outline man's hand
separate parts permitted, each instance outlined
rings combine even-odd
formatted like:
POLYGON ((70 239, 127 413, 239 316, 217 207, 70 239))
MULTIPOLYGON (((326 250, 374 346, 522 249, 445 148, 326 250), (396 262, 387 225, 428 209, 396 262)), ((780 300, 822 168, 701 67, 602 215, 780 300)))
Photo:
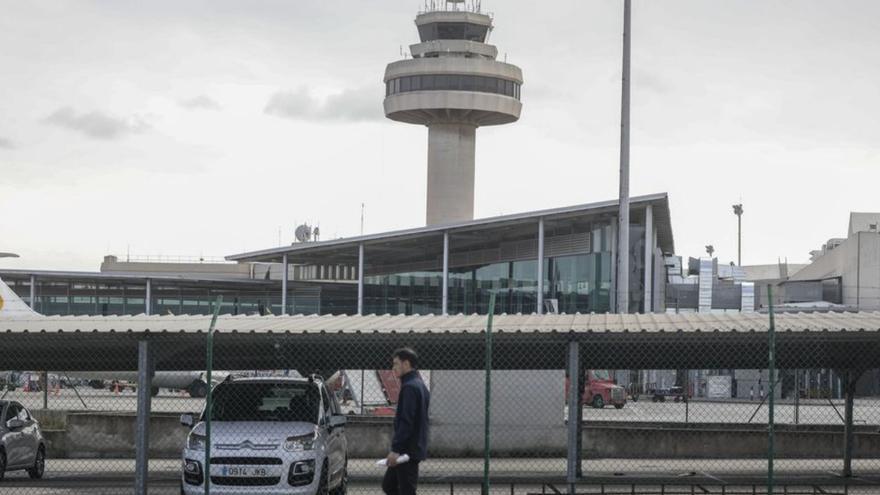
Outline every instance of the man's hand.
POLYGON ((389 467, 395 467, 397 464, 397 460, 399 456, 400 455, 394 452, 390 452, 386 459, 388 468, 389 467))

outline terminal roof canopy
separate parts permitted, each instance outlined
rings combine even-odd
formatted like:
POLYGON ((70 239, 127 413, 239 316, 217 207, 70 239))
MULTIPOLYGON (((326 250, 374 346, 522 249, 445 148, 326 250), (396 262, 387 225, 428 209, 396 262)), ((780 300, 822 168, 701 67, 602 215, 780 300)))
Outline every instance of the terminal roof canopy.
MULTIPOLYGON (((356 264, 358 259, 358 247, 362 242, 368 251, 367 263, 380 252, 389 255, 411 251, 415 249, 442 249, 442 236, 447 231, 452 239, 451 249, 464 248, 466 243, 483 243, 523 236, 537 236, 537 221, 543 218, 546 225, 575 225, 579 222, 603 221, 609 222, 616 217, 618 210, 618 200, 600 202, 500 216, 354 237, 317 242, 299 243, 288 246, 227 256, 227 260, 243 262, 282 262, 284 254, 288 255, 288 262, 292 264, 356 264)), ((675 253, 668 197, 666 193, 631 197, 631 221, 635 224, 642 221, 645 207, 651 205, 653 209, 653 220, 657 230, 658 247, 666 254, 675 253)))
MULTIPOLYGON (((755 313, 726 313, 722 314, 653 314, 495 315, 493 325, 496 369, 564 369, 568 343, 577 341, 591 367, 599 369, 754 369, 767 368, 769 317, 755 313)), ((422 355, 424 369, 481 369, 484 365, 486 317, 477 315, 425 316, 297 316, 275 317, 220 316, 214 336, 216 369, 385 369, 393 349, 406 345, 416 347, 422 355)), ((152 341, 158 370, 204 369, 206 334, 211 317, 136 317, 38 317, 20 320, 0 320, 0 359, 8 369, 109 370, 137 370, 137 342, 144 339, 152 341)), ((806 368, 871 369, 880 367, 880 313, 835 313, 781 314, 777 316, 777 364, 782 369, 806 368)))

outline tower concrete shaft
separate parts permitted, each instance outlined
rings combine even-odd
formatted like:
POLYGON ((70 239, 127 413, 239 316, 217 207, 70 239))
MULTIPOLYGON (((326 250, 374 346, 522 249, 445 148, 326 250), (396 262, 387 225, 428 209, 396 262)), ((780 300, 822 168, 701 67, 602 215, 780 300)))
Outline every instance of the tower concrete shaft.
POLYGON ((396 121, 427 126, 429 130, 428 150, 426 223, 430 225, 473 220, 476 127, 506 124, 518 121, 521 112, 520 89, 523 82, 521 69, 513 65, 497 61, 497 48, 486 42, 493 27, 493 18, 479 11, 479 1, 469 6, 458 0, 431 2, 431 8, 415 17, 421 42, 410 46, 412 58, 390 63, 385 71, 386 97, 384 103, 386 117, 396 121))
POLYGON ((429 125, 426 223, 430 225, 469 220, 473 220, 475 163, 476 125, 452 123, 436 123, 429 125))

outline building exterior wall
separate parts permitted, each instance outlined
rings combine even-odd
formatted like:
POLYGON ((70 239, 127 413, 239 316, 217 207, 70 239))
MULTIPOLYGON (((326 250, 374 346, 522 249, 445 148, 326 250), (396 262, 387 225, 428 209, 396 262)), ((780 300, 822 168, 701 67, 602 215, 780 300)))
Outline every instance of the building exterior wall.
MULTIPOLYGON (((857 262, 856 297, 856 307, 861 310, 872 311, 880 310, 880 234, 871 232, 861 232, 857 234, 859 250, 857 262)), ((844 288, 854 282, 844 279, 844 288)))
POLYGON ((153 273, 157 275, 173 275, 183 277, 192 277, 209 275, 221 278, 230 278, 247 279, 252 278, 250 264, 226 263, 172 263, 150 262, 132 262, 105 260, 101 265, 100 269, 101 273, 153 273))

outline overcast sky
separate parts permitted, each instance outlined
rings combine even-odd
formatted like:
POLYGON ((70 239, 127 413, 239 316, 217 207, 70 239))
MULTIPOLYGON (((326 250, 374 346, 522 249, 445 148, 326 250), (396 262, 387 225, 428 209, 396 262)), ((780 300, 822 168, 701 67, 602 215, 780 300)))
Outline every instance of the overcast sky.
MULTIPOLYGON (((359 234, 361 202, 366 204, 366 234, 424 225, 427 129, 383 119, 383 71, 417 36, 413 20, 422 0, 68 1, 0 0, 0 205, 0 251, 18 252, 21 259, 0 259, 3 268, 97 270, 104 254, 219 256, 273 247, 291 241, 296 223, 320 223, 323 239, 359 234)), ((710 243, 723 260, 736 259, 736 221, 731 204, 744 203, 743 263, 802 262, 829 237, 845 236, 849 211, 880 211, 880 33, 876 28, 880 5, 876 0, 635 0, 633 14, 632 194, 669 192, 677 255, 696 256, 710 243)), ((476 217, 614 199, 618 190, 622 0, 483 0, 483 7, 496 15, 492 38, 501 55, 524 70, 523 113, 519 123, 477 130, 476 217)))

